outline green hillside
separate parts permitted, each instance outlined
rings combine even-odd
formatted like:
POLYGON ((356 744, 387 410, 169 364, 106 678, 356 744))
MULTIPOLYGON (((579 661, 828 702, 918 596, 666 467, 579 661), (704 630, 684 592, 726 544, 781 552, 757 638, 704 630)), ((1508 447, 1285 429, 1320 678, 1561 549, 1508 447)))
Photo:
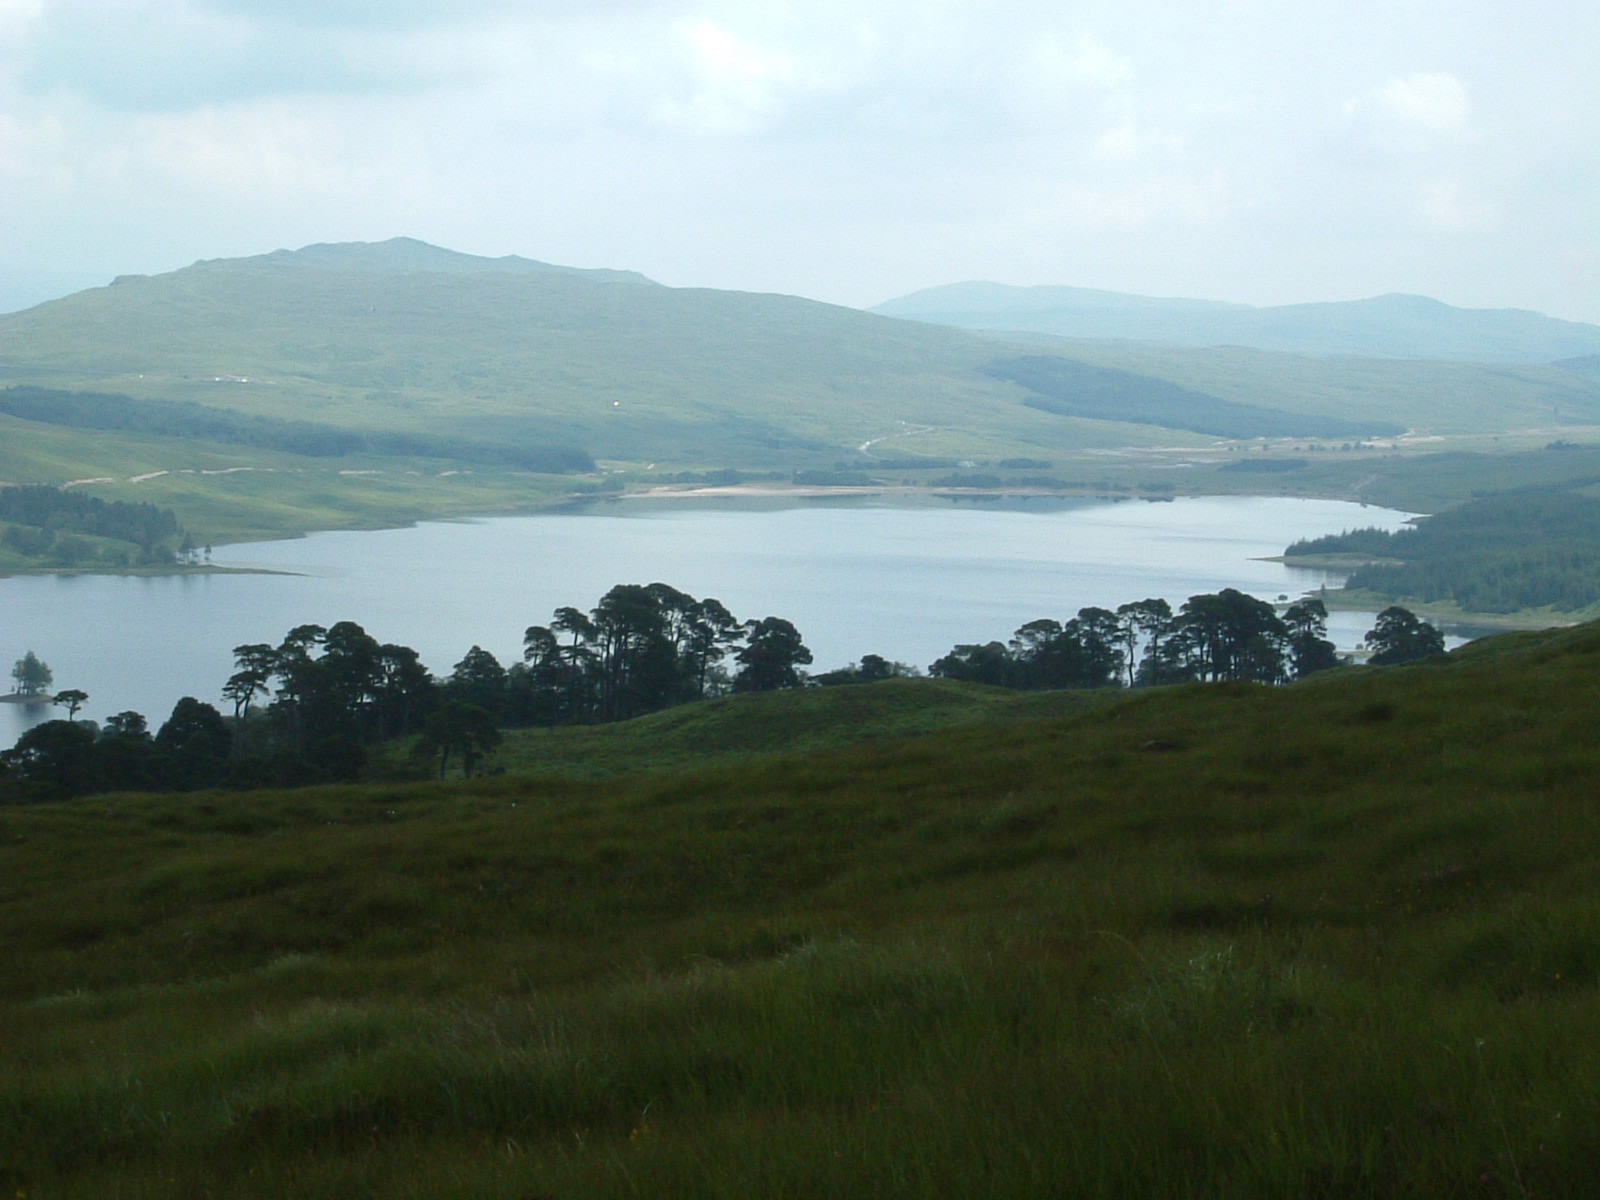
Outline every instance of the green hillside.
POLYGON ((814 466, 850 457, 861 444, 884 438, 883 453, 992 460, 1124 446, 1206 443, 1181 403, 1168 404, 1153 428, 1138 396, 1164 381, 1201 394, 1198 401, 1440 432, 1487 432, 1559 421, 1600 421, 1600 383, 1574 370, 1302 358, 1261 352, 1191 352, 1112 345, 1051 343, 1049 353, 1127 372, 1130 410, 1123 414, 1116 394, 1098 395, 1092 414, 1029 407, 1030 391, 987 370, 1018 350, 963 331, 892 319, 791 297, 662 287, 629 272, 576 271, 518 259, 481 259, 399 239, 204 262, 165 275, 134 277, 0 318, 0 382, 195 404, 280 420, 504 446, 571 446, 606 460, 700 466, 814 466))
POLYGON ((908 324, 790 297, 660 287, 637 277, 486 264, 402 240, 380 246, 322 247, 249 259, 206 262, 162 276, 129 278, 0 319, 0 377, 17 382, 194 402, 275 417, 485 440, 575 444, 602 458, 746 464, 791 460, 808 452, 836 455, 909 424, 954 428, 972 446, 1116 444, 1123 437, 1094 423, 1064 422, 1021 408, 1017 392, 974 371, 992 354, 987 343, 962 333, 908 324))
MULTIPOLYGON (((1600 843, 1592 724, 1600 693, 1600 628, 1487 639, 1425 667, 1345 671, 1286 689, 1225 685, 1153 690, 1060 716, 608 782, 508 776, 468 784, 95 799, 0 809, 0 1015, 0 1184, 25 1197, 427 1197, 431 1200, 626 1197, 1120 1198, 1587 1197, 1600 1170, 1600 1044, 1592 1024, 1600 977, 1600 843)), ((826 692, 856 705, 873 687, 826 692)))

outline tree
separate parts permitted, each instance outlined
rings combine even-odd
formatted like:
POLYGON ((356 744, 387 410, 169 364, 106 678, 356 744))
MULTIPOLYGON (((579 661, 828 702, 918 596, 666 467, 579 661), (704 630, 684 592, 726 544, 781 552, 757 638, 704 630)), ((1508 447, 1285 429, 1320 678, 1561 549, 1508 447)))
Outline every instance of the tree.
POLYGON ((136 711, 126 711, 107 717, 102 736, 96 746, 99 786, 106 790, 147 790, 158 786, 159 779, 154 748, 145 717, 136 711))
POLYGON ((1169 662, 1168 677, 1204 680, 1248 680, 1265 683, 1279 683, 1285 675, 1284 652, 1287 629, 1269 603, 1229 587, 1218 593, 1192 596, 1181 606, 1163 650, 1169 662))
POLYGON ((1122 624, 1116 613, 1093 606, 1081 609, 1076 617, 1068 622, 1065 630, 1076 644, 1082 665, 1077 686, 1096 687, 1114 685, 1119 681, 1123 664, 1122 640, 1122 624))
POLYGON ((114 714, 107 718, 104 729, 104 737, 122 737, 149 740, 147 720, 142 714, 132 710, 114 714))
POLYGON ((244 754, 249 738, 250 709, 256 696, 271 694, 268 685, 274 674, 277 662, 277 652, 272 646, 265 644, 249 644, 236 647, 233 652, 237 671, 225 683, 221 693, 224 699, 234 704, 234 728, 238 752, 244 754))
POLYGON ((439 705, 423 724, 421 744, 439 755, 439 778, 444 779, 450 759, 455 756, 461 757, 464 776, 471 778, 479 758, 491 752, 501 743, 502 736, 491 713, 474 705, 452 700, 439 705))
POLYGON ((383 644, 379 649, 378 665, 382 675, 376 705, 378 736, 388 738, 417 729, 437 701, 437 688, 432 676, 421 662, 417 650, 397 644, 383 644))
POLYGON ((474 644, 462 660, 456 664, 451 675, 445 684, 445 692, 450 699, 484 709, 499 718, 505 707, 507 684, 507 672, 493 655, 474 644))
POLYGON ((74 721, 77 713, 90 697, 86 692, 76 689, 66 689, 57 693, 52 702, 53 704, 67 708, 69 716, 69 721, 74 721))
MULTIPOLYGON (((680 655, 686 674, 692 682, 693 696, 703 697, 711 693, 714 670, 743 636, 743 626, 717 599, 707 598, 694 603, 687 615, 686 634, 681 644, 680 655)), ((717 678, 725 681, 726 676, 717 670, 717 678)))
POLYGON ((1161 660, 1163 640, 1170 631, 1173 619, 1172 609, 1164 598, 1148 598, 1144 600, 1121 605, 1116 611, 1120 626, 1123 660, 1127 670, 1128 687, 1134 686, 1138 679, 1138 673, 1161 660), (1143 660, 1138 660, 1138 651, 1141 641, 1144 646, 1143 660))
POLYGON ((660 582, 645 585, 625 584, 611 588, 588 615, 570 607, 557 608, 549 627, 531 626, 525 631, 523 665, 507 673, 504 715, 518 723, 553 724, 562 721, 624 719, 718 692, 726 678, 719 665, 746 630, 715 598, 700 600, 660 582))
POLYGON ((175 705, 171 715, 158 731, 154 740, 154 746, 162 761, 162 772, 170 786, 182 790, 215 786, 223 781, 231 748, 231 736, 225 720, 216 708, 193 697, 183 697, 175 705))
POLYGON ((52 720, 40 724, 26 731, 12 749, 0 753, 0 762, 29 782, 39 786, 47 795, 64 796, 80 795, 95 790, 99 783, 94 733, 70 721, 52 720))
POLYGON ((1371 653, 1368 662, 1373 665, 1392 665, 1410 662, 1442 654, 1445 648, 1443 635, 1434 627, 1403 607, 1391 606, 1378 614, 1374 627, 1366 636, 1365 643, 1371 653))
POLYGON ((812 653, 803 643, 799 632, 793 624, 783 618, 769 617, 746 624, 746 644, 734 657, 741 667, 733 682, 736 691, 768 691, 801 686, 802 678, 797 667, 813 662, 812 653))
POLYGON ((810 681, 813 685, 826 686, 849 685, 878 682, 895 678, 915 677, 921 673, 917 668, 902 662, 888 660, 877 654, 866 654, 856 663, 850 663, 845 667, 813 676, 810 681))
POLYGON ((29 649, 22 659, 16 661, 12 671, 12 677, 16 684, 16 694, 27 697, 39 697, 44 695, 53 682, 53 671, 29 649))
POLYGON ((948 654, 932 663, 929 669, 930 675, 999 687, 1015 686, 1016 664, 1008 648, 997 640, 984 644, 959 644, 948 654))
POLYGON ((1292 675, 1298 680, 1314 673, 1338 666, 1340 662, 1335 645, 1326 638, 1327 611, 1320 598, 1308 597, 1291 604, 1283 615, 1283 622, 1288 632, 1287 639, 1292 675))

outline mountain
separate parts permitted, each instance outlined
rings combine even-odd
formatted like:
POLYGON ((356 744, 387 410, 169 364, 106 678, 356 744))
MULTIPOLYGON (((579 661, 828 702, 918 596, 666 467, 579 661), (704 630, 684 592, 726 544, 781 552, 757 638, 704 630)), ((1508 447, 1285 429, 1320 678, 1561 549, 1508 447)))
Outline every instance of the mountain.
MULTIPOLYGON (((514 255, 492 258, 477 256, 442 248, 413 238, 399 237, 380 243, 318 243, 296 250, 281 250, 243 260, 263 269, 348 271, 389 275, 428 273, 451 273, 472 274, 495 273, 531 274, 550 273, 577 276, 600 282, 653 283, 647 277, 634 271, 578 268, 550 264, 514 255)), ((196 262, 195 269, 232 270, 240 260, 218 259, 196 262)), ((120 276, 112 284, 132 282, 149 276, 120 276)))
MULTIPOLYGON (((404 238, 377 244, 320 245, 241 259, 208 260, 164 275, 132 276, 0 319, 0 383, 226 408, 265 418, 491 442, 571 445, 610 459, 755 465, 851 454, 861 443, 925 426, 946 432, 937 454, 981 457, 1133 444, 1159 437, 1147 414, 1120 415, 1115 394, 1089 414, 1028 407, 1028 391, 986 367, 1010 356, 991 339, 788 296, 663 287, 633 272, 574 270, 517 258, 480 259, 404 238)), ((1210 434, 1170 404, 1157 425, 1210 434)), ((1307 422, 1275 411, 1272 432, 1307 422)), ((1229 401, 1259 404, 1261 398, 1230 396, 1229 401)))
POLYGON ((880 304, 869 311, 889 316, 978 330, 1029 331, 1076 338, 1126 339, 1196 346, 1230 345, 1314 355, 1348 355, 1404 359, 1437 359, 1516 363, 1543 363, 1600 352, 1600 326, 1561 320, 1521 309, 1461 309, 1424 296, 1393 294, 1358 301, 1303 304, 1262 308, 1204 300, 1158 298, 1069 287, 1018 287, 978 282, 931 288, 880 304))
POLYGON ((919 326, 793 297, 664 287, 631 272, 578 271, 519 259, 483 259, 401 239, 378 244, 317 246, 241 259, 205 261, 164 275, 131 277, 0 318, 0 382, 198 403, 274 418, 493 441, 575 444, 605 459, 753 464, 790 461, 797 453, 836 455, 910 424, 960 428, 1003 447, 1115 443, 1119 437, 1023 409, 1015 390, 976 371, 994 354, 991 343, 963 332, 919 326))
POLYGON ((372 493, 362 523, 442 512, 441 489, 466 487, 449 512, 513 508, 529 486, 563 495, 574 480, 527 481, 544 466, 574 471, 593 461, 623 470, 888 471, 891 465, 1067 459, 1124 447, 1205 447, 1219 437, 1354 440, 1411 430, 1443 435, 1494 433, 1563 423, 1600 424, 1600 379, 1554 366, 1343 358, 982 333, 902 320, 790 296, 662 286, 635 272, 566 268, 514 256, 485 259, 401 238, 386 242, 319 245, 247 258, 208 260, 167 274, 131 276, 0 318, 0 482, 91 482, 112 497, 172 505, 193 529, 254 530, 255 514, 279 509, 274 528, 323 528, 347 520, 357 486, 372 493), (282 509, 284 489, 297 481, 302 500, 282 509))

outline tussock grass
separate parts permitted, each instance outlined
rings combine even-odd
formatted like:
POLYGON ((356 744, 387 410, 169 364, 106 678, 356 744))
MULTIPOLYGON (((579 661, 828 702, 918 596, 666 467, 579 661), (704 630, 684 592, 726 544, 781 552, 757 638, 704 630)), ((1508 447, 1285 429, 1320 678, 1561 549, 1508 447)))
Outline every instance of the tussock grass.
POLYGON ((456 1197, 1581 1197, 1600 1173, 1600 1043, 1592 1028, 1600 976, 1600 810, 1591 730, 1600 693, 1600 629, 1480 641, 1437 665, 1344 673, 1283 690, 1227 685, 1155 690, 1044 718, 972 725, 852 747, 602 780, 508 775, 476 782, 181 797, 98 797, 56 806, 0 809, 0 1022, 0 1185, 31 1196, 456 1197))

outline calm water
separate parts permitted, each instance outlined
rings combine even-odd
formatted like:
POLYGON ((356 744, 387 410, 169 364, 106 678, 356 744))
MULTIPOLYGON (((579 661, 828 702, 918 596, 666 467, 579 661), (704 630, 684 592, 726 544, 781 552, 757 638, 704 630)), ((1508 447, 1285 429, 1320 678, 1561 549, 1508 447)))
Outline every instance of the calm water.
MULTIPOLYGON (((380 640, 414 646, 435 674, 445 674, 476 643, 509 664, 520 656, 522 631, 564 604, 589 609, 613 583, 664 581, 695 596, 716 596, 741 620, 775 614, 796 622, 822 671, 871 653, 924 666, 959 642, 1003 640, 1024 621, 1153 596, 1178 604, 1190 595, 1234 586, 1269 599, 1300 594, 1336 577, 1260 561, 1295 539, 1362 526, 1399 527, 1406 514, 1341 502, 1274 498, 1228 497, 1146 501, 949 502, 681 500, 607 502, 570 513, 439 523, 379 532, 321 533, 303 539, 223 548, 215 561, 295 574, 167 577, 47 576, 0 580, 0 663, 8 666, 31 648, 54 669, 55 686, 89 692, 88 718, 134 708, 159 723, 182 694, 217 703, 236 644, 278 641, 293 625, 355 620, 380 640)), ((0 744, 9 744, 26 725, 61 713, 0 704, 0 744)), ((1331 636, 1348 649, 1371 627, 1368 614, 1335 614, 1331 636)))

